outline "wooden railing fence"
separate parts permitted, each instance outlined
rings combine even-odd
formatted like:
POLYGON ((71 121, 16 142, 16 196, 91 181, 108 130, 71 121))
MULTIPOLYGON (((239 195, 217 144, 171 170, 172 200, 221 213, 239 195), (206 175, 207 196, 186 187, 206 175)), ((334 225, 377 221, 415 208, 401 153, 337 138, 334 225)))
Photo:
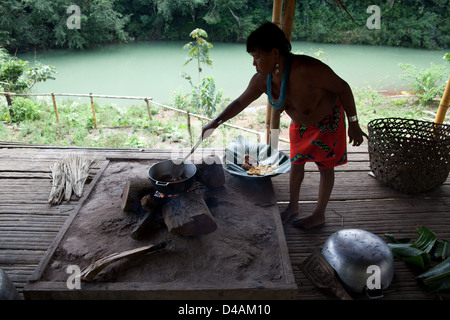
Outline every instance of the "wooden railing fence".
MULTIPOLYGON (((5 96, 8 104, 11 104, 11 97, 18 96, 51 96, 53 104, 56 120, 59 124, 59 117, 56 96, 79 97, 86 97, 90 99, 90 102, 93 116, 95 128, 97 128, 97 122, 94 104, 94 98, 119 99, 136 100, 140 100, 146 103, 149 119, 152 119, 150 108, 150 103, 165 109, 172 110, 178 113, 186 114, 187 126, 191 141, 192 143, 191 124, 191 117, 193 117, 211 122, 210 118, 173 107, 162 104, 154 101, 151 97, 133 96, 102 95, 95 95, 91 93, 87 94, 59 93, 31 93, 21 94, 10 92, 0 92, 0 94, 5 96)), ((264 133, 227 123, 223 123, 224 126, 255 134, 258 142, 261 142, 261 138, 264 133)), ((286 139, 281 138, 278 140, 285 142, 290 142, 286 139)))

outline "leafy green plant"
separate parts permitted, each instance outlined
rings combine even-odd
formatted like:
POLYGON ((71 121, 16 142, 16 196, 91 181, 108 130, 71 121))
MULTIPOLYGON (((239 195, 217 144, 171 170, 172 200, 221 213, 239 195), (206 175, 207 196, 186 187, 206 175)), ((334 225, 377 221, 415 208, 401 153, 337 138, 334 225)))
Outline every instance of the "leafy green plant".
POLYGON ((431 261, 431 256, 430 252, 434 245, 436 240, 436 236, 433 232, 423 226, 418 230, 419 236, 413 244, 409 243, 410 239, 403 239, 397 240, 391 235, 386 234, 387 237, 395 243, 388 244, 395 257, 399 258, 407 262, 418 266, 422 269, 426 269, 429 265, 431 261))
POLYGON ((126 141, 125 144, 127 146, 134 148, 144 148, 145 146, 145 142, 142 137, 138 138, 139 137, 132 137, 132 138, 126 141))
POLYGON ((39 64, 34 67, 29 67, 29 62, 18 59, 8 54, 4 48, 0 47, 0 85, 5 88, 10 90, 12 92, 20 93, 28 91, 38 82, 44 82, 50 79, 55 79, 56 69, 52 66, 39 64))
POLYGON ((181 92, 174 95, 174 102, 177 107, 183 110, 187 110, 204 114, 210 117, 216 112, 216 106, 221 103, 223 94, 223 89, 216 92, 215 77, 205 77, 201 80, 202 64, 210 66, 212 65, 212 61, 210 58, 210 51, 213 47, 213 45, 205 40, 208 35, 203 29, 197 28, 190 33, 191 37, 195 39, 195 41, 190 42, 183 47, 185 49, 190 49, 184 66, 193 60, 197 60, 198 72, 198 83, 196 86, 192 81, 192 77, 183 71, 180 75, 190 83, 192 90, 190 94, 184 95, 181 92))
POLYGON ((113 126, 125 126, 129 125, 129 122, 127 118, 121 115, 116 115, 113 119, 113 123, 112 121, 113 126))
POLYGON ((415 278, 422 280, 428 286, 431 291, 437 291, 450 290, 450 243, 446 240, 437 239, 435 233, 424 226, 417 229, 419 236, 413 243, 410 243, 411 239, 407 238, 397 239, 391 234, 384 235, 393 242, 388 244, 395 258, 401 259, 406 262, 418 266, 421 270, 427 270, 415 278), (432 260, 442 261, 435 266, 429 269, 432 260))
POLYGON ((9 112, 4 112, 3 117, 2 115, 3 120, 7 121, 11 123, 17 123, 22 122, 26 120, 31 120, 31 121, 39 119, 39 112, 36 105, 33 100, 19 97, 14 100, 13 104, 9 108, 9 112))
POLYGON ((192 103, 192 97, 190 94, 186 94, 180 89, 176 90, 176 92, 175 90, 171 96, 172 104, 179 109, 189 111, 191 107, 192 103))
POLYGON ((442 96, 447 73, 447 72, 443 70, 447 68, 443 65, 436 65, 432 62, 430 67, 426 69, 419 68, 412 64, 398 64, 403 71, 401 78, 407 81, 409 87, 414 94, 418 97, 421 104, 430 101, 435 98, 438 94, 442 96))
POLYGON ((85 123, 85 128, 87 129, 91 129, 95 128, 95 121, 93 117, 89 117, 89 119, 88 117, 85 123))
POLYGON ((216 111, 216 107, 222 100, 223 90, 216 91, 215 81, 213 77, 205 77, 199 86, 194 88, 192 92, 192 103, 195 109, 203 111, 201 112, 211 117, 216 111))
POLYGON ((214 46, 205 39, 209 36, 205 30, 199 28, 195 28, 190 34, 190 38, 191 36, 195 41, 190 42, 184 45, 183 49, 189 49, 188 57, 186 59, 184 66, 193 60, 197 60, 198 76, 198 80, 200 83, 202 69, 201 65, 204 64, 210 66, 212 65, 212 61, 210 58, 210 54, 209 50, 214 46))
POLYGON ((438 292, 448 290, 450 289, 450 257, 445 260, 434 267, 423 273, 416 278, 421 279, 429 288, 432 291, 438 292))

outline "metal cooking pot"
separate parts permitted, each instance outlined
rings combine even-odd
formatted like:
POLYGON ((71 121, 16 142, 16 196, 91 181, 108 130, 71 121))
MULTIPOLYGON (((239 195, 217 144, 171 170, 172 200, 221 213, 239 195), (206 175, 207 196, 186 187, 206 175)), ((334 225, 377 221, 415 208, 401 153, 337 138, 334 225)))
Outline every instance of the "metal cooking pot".
POLYGON ((385 242, 379 237, 367 231, 359 229, 343 229, 332 234, 326 241, 322 250, 322 253, 333 268, 344 285, 350 290, 356 293, 361 293, 365 292, 369 298, 379 298, 383 296, 381 292, 389 286, 392 281, 394 273, 394 260, 392 252, 385 242))
POLYGON ((173 160, 165 160, 155 164, 150 167, 148 171, 148 175, 152 183, 156 190, 164 194, 175 194, 180 193, 185 191, 191 187, 194 181, 195 176, 197 169, 194 164, 185 162, 184 165, 184 170, 180 177, 183 180, 171 182, 165 181, 164 177, 171 177, 171 170, 173 166, 173 160))

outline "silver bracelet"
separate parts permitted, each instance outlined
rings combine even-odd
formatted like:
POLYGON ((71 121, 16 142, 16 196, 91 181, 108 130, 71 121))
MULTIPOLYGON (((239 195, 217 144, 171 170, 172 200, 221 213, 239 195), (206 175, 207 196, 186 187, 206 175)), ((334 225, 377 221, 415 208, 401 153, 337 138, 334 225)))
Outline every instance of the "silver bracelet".
POLYGON ((353 115, 355 116, 348 117, 348 119, 349 123, 358 121, 358 119, 357 115, 353 115))
POLYGON ((218 125, 222 124, 223 122, 223 120, 221 119, 218 118, 220 117, 217 117, 213 120, 216 121, 218 125))

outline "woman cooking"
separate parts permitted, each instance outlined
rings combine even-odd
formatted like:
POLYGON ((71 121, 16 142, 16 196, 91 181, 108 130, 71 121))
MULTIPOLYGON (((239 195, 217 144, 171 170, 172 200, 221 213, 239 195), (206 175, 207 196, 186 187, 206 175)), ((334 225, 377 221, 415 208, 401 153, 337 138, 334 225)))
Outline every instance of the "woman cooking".
POLYGON ((306 162, 311 161, 315 162, 320 172, 320 179, 317 206, 311 214, 304 218, 295 220, 292 225, 300 228, 308 229, 325 224, 325 212, 334 184, 334 167, 347 163, 345 112, 348 122, 348 130, 349 142, 356 146, 360 145, 367 136, 359 126, 353 94, 348 84, 334 73, 332 69, 317 59, 303 55, 295 55, 291 53, 291 45, 280 28, 272 23, 265 23, 250 34, 247 40, 247 51, 253 58, 253 64, 256 68, 256 73, 251 79, 247 88, 237 99, 232 102, 212 121, 202 128, 202 137, 208 136, 222 123, 236 116, 265 92, 273 109, 288 113, 292 121, 290 127, 290 155, 291 167, 289 181, 290 199, 288 207, 280 214, 284 224, 300 212, 298 201, 301 186, 304 176, 304 167, 306 162))

